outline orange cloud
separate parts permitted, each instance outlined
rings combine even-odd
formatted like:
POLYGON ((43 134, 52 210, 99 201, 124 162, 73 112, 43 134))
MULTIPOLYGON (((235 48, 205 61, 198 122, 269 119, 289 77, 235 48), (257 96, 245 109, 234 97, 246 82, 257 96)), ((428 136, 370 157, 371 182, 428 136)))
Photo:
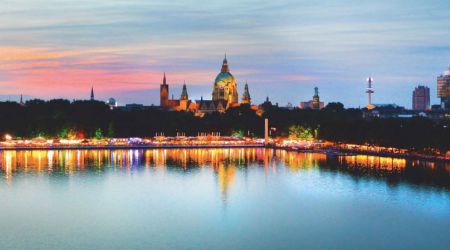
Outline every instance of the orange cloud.
POLYGON ((56 59, 75 55, 76 53, 68 51, 63 52, 59 52, 51 51, 45 49, 39 48, 33 48, 11 47, 0 47, 0 61, 4 62, 5 61, 31 60, 41 60, 56 59))

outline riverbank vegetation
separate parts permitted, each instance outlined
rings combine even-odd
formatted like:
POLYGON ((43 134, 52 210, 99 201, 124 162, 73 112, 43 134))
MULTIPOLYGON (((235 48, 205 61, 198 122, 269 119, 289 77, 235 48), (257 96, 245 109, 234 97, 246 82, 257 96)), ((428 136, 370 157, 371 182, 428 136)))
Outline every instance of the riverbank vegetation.
POLYGON ((360 109, 345 109, 341 103, 331 103, 321 110, 286 109, 273 106, 265 106, 263 115, 259 116, 247 106, 243 105, 239 107, 230 109, 225 113, 206 114, 202 119, 189 112, 172 112, 161 110, 156 107, 130 110, 124 109, 117 109, 111 110, 104 102, 90 101, 83 101, 53 100, 49 101, 35 100, 30 100, 23 106, 13 102, 0 102, 0 134, 10 133, 15 137, 32 138, 40 136, 48 138, 90 138, 113 137, 150 137, 161 133, 167 136, 175 136, 178 132, 190 136, 195 136, 200 133, 217 132, 223 135, 262 137, 264 133, 264 118, 269 118, 272 137, 279 137, 305 139, 310 139, 314 138, 341 143, 364 144, 403 148, 420 152, 433 152, 438 151, 444 154, 449 150, 450 142, 450 128, 449 120, 441 120, 437 121, 425 118, 397 119, 399 118, 382 119, 378 118, 364 119, 360 109))

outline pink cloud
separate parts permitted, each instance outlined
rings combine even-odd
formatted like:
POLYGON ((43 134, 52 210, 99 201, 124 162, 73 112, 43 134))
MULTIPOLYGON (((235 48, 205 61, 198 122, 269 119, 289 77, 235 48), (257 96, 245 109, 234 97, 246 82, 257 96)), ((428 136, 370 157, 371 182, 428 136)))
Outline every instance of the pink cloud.
MULTIPOLYGON (((76 52, 68 51, 55 51, 39 48, 0 48, 0 71, 5 77, 0 81, 0 85, 12 86, 12 88, 1 90, 0 94, 24 94, 41 98, 84 98, 93 85, 96 92, 105 95, 116 95, 128 91, 144 91, 158 88, 162 81, 163 72, 151 68, 153 61, 149 60, 144 64, 140 62, 133 63, 133 57, 128 55, 115 54, 113 49, 92 50, 76 52)), ((166 73, 169 84, 174 85, 181 85, 185 80, 188 85, 197 85, 212 84, 217 73, 210 70, 198 70, 178 71, 166 73)), ((250 74, 254 71, 235 71, 239 74, 250 74)))
POLYGON ((317 80, 317 78, 315 77, 303 75, 292 75, 284 77, 285 80, 294 81, 310 81, 317 80))

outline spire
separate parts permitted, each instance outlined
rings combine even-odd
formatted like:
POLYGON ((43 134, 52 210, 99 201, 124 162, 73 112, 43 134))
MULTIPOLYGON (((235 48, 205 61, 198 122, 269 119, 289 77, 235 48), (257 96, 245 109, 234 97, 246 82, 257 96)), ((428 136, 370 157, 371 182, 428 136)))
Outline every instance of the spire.
POLYGON ((183 85, 180 101, 181 100, 188 100, 188 95, 185 81, 183 85))
POLYGON ((247 81, 244 88, 244 92, 242 98, 242 103, 250 103, 251 99, 249 92, 247 81))
POLYGON ((21 93, 20 100, 19 104, 23 106, 24 104, 23 100, 23 96, 21 93))
POLYGON ((164 71, 163 84, 164 85, 166 85, 166 75, 164 71))
POLYGON ((94 89, 92 85, 91 90, 90 100, 93 101, 95 99, 94 94, 94 89))
POLYGON ((227 60, 226 53, 223 61, 223 64, 221 70, 221 72, 226 73, 224 72, 229 72, 229 69, 227 60))
POLYGON ((315 92, 314 97, 318 97, 319 95, 318 91, 318 87, 315 87, 314 90, 314 94, 315 92))

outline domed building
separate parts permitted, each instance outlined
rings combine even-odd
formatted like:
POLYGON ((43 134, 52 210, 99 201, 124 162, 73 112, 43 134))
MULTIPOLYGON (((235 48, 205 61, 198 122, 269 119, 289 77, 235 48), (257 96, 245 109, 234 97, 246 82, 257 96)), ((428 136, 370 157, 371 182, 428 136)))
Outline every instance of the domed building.
POLYGON ((230 72, 227 60, 226 55, 225 56, 222 67, 220 72, 215 79, 213 87, 212 100, 215 101, 226 101, 229 106, 233 104, 238 103, 238 98, 237 85, 236 81, 234 77, 230 72))
POLYGON ((105 103, 111 108, 109 109, 113 109, 117 107, 117 101, 113 98, 109 98, 107 102, 105 103))
MULTIPOLYGON (((228 108, 237 107, 241 104, 251 105, 250 95, 248 85, 245 84, 244 94, 243 94, 241 103, 239 103, 236 79, 230 72, 226 56, 225 56, 220 73, 216 76, 213 87, 212 98, 209 100, 201 98, 202 99, 194 101, 189 99, 187 92, 186 84, 183 84, 182 92, 180 99, 169 98, 169 83, 167 85, 165 73, 163 79, 163 84, 160 85, 160 107, 165 110, 181 111, 181 110, 194 112, 198 116, 203 116, 204 114, 216 112, 225 112, 228 108)), ((257 110, 258 106, 251 106, 252 109, 257 110)))

